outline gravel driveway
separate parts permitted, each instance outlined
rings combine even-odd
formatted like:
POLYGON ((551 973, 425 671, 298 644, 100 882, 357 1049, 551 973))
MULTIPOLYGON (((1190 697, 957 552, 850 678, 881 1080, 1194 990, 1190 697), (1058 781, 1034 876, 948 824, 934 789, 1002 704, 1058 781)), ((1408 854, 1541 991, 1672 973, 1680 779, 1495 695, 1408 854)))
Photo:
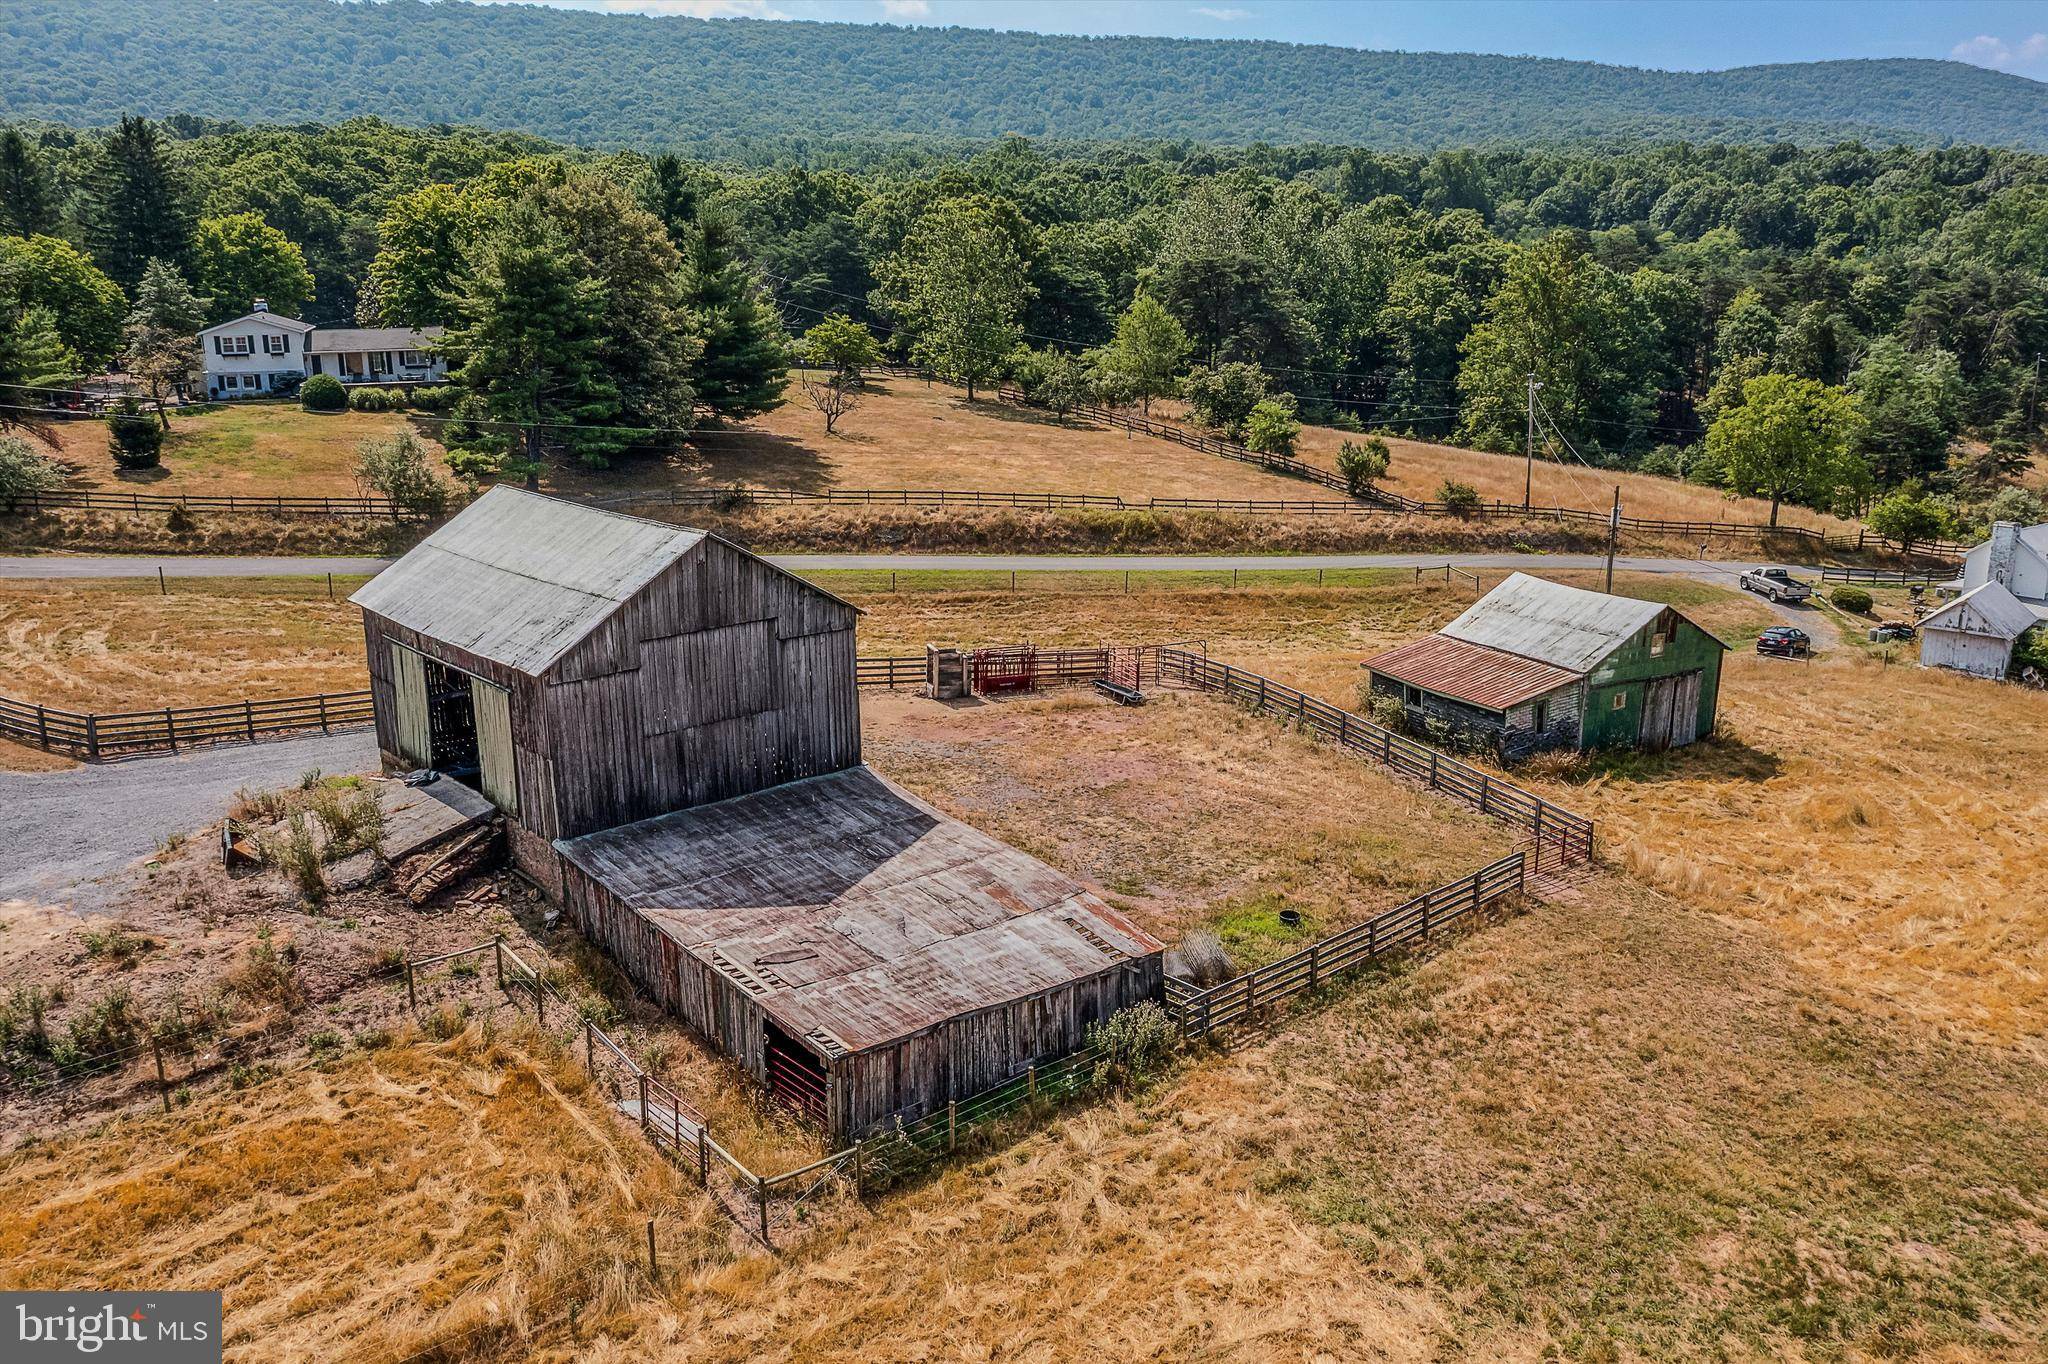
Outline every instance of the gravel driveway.
POLYGON ((39 774, 0 773, 0 903, 23 901, 89 910, 103 906, 115 890, 105 879, 153 855, 168 834, 189 832, 221 819, 237 789, 283 786, 314 766, 331 773, 374 771, 379 763, 373 730, 365 727, 350 732, 236 744, 170 756, 151 756, 39 774))

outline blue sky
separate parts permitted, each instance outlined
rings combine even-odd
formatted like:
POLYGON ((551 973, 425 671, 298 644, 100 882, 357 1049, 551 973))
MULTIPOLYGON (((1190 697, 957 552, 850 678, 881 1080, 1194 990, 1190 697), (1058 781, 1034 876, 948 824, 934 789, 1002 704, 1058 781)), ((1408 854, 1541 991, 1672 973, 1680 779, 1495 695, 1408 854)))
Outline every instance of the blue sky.
POLYGON ((786 18, 972 26, 1073 34, 1138 34, 1217 38, 1259 38, 1368 48, 1525 54, 1689 70, 1830 58, 1893 56, 1955 58, 2048 81, 2048 0, 1813 0, 1774 4, 1759 0, 1479 0, 539 0, 563 8, 709 17, 786 18))

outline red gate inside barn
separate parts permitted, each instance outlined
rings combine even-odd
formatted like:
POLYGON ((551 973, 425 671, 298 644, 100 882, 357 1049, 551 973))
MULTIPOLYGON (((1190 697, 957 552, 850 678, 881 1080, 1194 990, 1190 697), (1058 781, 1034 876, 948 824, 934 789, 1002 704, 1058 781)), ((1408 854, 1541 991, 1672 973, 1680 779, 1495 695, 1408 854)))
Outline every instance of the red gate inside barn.
POLYGON ((1038 652, 1033 645, 977 649, 972 656, 972 687, 977 694, 1034 690, 1038 679, 1038 652))

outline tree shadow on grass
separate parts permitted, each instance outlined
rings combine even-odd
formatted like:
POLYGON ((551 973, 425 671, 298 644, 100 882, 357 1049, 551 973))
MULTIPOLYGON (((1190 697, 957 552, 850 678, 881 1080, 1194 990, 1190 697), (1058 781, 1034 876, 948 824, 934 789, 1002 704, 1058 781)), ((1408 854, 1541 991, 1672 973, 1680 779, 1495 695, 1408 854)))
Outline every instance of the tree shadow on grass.
POLYGON ((977 416, 1008 423, 1052 427, 1069 430, 1092 430, 1092 423, 1073 417, 1063 417, 1048 411, 978 398, 972 402, 961 400, 953 405, 977 416))
POLYGON ((1728 732, 1721 732, 1685 747, 1652 753, 1620 748, 1592 750, 1581 754, 1540 756, 1523 766, 1533 774, 1548 776, 1569 785, 1585 785, 1597 780, 1641 785, 1678 781, 1721 781, 1764 782, 1780 774, 1784 765, 1777 754, 1755 747, 1728 732))

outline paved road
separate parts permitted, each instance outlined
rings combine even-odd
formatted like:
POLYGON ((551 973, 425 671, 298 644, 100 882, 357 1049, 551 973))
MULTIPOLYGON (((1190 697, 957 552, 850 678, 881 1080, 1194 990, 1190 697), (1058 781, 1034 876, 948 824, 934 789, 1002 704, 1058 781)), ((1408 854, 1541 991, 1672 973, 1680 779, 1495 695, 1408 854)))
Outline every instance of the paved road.
MULTIPOLYGON (((1432 567, 1447 563, 1467 569, 1595 569, 1605 564, 1603 556, 1584 554, 1436 553, 1259 555, 1100 555, 841 553, 770 555, 772 562, 794 570, 1190 571, 1432 567)), ((0 579, 155 577, 160 566, 172 578, 302 576, 375 574, 391 561, 371 558, 278 557, 143 557, 55 555, 0 557, 0 579)), ((1718 583, 1729 582, 1757 562, 1623 556, 1617 559, 1618 570, 1678 574, 1718 583)))
POLYGON ((311 767, 341 774, 376 769, 378 759, 373 732, 368 727, 345 733, 264 741, 32 774, 0 773, 0 903, 19 900, 89 909, 103 903, 108 890, 100 881, 154 854, 166 834, 191 831, 221 818, 237 789, 283 786, 311 767))

